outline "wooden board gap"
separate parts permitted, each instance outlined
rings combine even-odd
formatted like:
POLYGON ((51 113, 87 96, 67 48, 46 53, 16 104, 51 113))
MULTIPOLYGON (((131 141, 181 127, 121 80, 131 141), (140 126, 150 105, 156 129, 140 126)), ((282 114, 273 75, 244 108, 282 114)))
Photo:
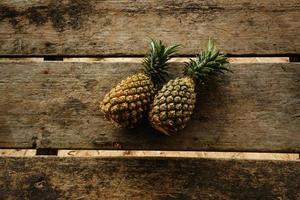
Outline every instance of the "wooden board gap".
POLYGON ((61 56, 45 56, 44 59, 44 61, 62 61, 65 59, 61 56))
POLYGON ((293 57, 289 57, 289 62, 300 62, 300 56, 295 56, 293 57))
POLYGON ((46 155, 57 156, 58 154, 58 150, 56 149, 40 148, 42 149, 37 149, 36 154, 37 155, 46 155))

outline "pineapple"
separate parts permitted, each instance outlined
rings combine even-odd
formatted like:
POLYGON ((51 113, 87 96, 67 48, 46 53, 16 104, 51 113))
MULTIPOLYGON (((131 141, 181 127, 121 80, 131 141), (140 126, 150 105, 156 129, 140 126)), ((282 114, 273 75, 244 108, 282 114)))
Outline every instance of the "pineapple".
POLYGON ((160 89, 154 99, 149 112, 149 121, 152 126, 159 131, 167 135, 170 135, 184 128, 190 119, 194 109, 196 101, 196 86, 205 83, 210 78, 224 71, 230 71, 223 65, 227 63, 227 58, 215 48, 214 43, 210 38, 209 40, 207 49, 197 56, 196 59, 192 59, 185 65, 184 72, 184 77, 175 79, 170 81, 160 89))
POLYGON ((150 51, 143 61, 143 71, 130 76, 115 86, 104 98, 100 103, 100 110, 104 113, 105 117, 118 127, 128 128, 133 127, 141 121, 146 111, 147 112, 160 83, 165 80, 167 64, 167 62, 176 51, 178 45, 167 47, 160 41, 156 41, 152 40, 150 44, 150 51))

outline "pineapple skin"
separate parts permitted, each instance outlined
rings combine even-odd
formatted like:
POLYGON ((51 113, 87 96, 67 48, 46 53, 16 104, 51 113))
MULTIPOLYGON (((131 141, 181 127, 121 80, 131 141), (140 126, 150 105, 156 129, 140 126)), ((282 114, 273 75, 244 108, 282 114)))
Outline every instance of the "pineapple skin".
POLYGON ((155 88, 150 76, 145 73, 141 72, 128 77, 115 86, 110 92, 105 95, 104 99, 100 103, 100 109, 104 114, 106 118, 112 122, 115 126, 125 128, 132 128, 142 120, 144 115, 146 111, 148 111, 153 98, 155 92, 155 88))
POLYGON ((149 119, 151 126, 160 132, 165 134, 170 135, 176 132, 185 128, 192 115, 195 106, 196 100, 195 83, 193 79, 187 76, 182 78, 177 78, 168 82, 163 87, 157 94, 154 99, 149 112, 149 119))

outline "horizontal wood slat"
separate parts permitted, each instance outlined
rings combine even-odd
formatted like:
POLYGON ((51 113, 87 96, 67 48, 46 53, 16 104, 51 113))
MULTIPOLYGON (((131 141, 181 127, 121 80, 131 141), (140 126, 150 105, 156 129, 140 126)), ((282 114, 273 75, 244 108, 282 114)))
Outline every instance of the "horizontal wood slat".
MULTIPOLYGON (((251 152, 227 152, 221 151, 223 152, 205 151, 153 151, 149 150, 145 151, 139 150, 58 150, 57 156, 64 157, 118 157, 122 156, 129 157, 176 157, 193 158, 228 159, 241 159, 264 160, 300 160, 300 154, 296 153, 273 153, 251 152)), ((0 155, 5 156, 14 156, 12 150, 3 149, 1 153, 0 149, 0 155)), ((16 157, 21 154, 16 153, 16 157)))
POLYGON ((198 53, 199 47, 203 47, 209 36, 216 38, 221 49, 230 54, 300 54, 300 25, 299 21, 300 15, 299 0, 267 0, 263 1, 241 0, 209 0, 199 1, 195 0, 137 1, 128 0, 120 1, 106 0, 108 1, 96 0, 86 1, 74 0, 58 1, 48 0, 36 1, 38 0, 21 1, 1 0, 0 5, 0 55, 4 56, 9 55, 98 55, 140 55, 145 53, 147 43, 150 37, 162 39, 170 43, 182 43, 180 54, 189 55, 198 53))
MULTIPOLYGON (((231 68, 234 73, 225 75, 209 87, 202 89, 198 96, 198 103, 193 118, 186 129, 175 136, 169 137, 160 135, 148 126, 146 122, 137 128, 128 130, 115 128, 106 120, 98 109, 98 101, 121 79, 139 70, 140 64, 127 62, 95 62, 91 63, 79 62, 0 62, 0 148, 47 148, 70 149, 129 149, 152 150, 206 150, 229 151, 259 151, 282 152, 300 152, 300 65, 295 63, 259 64, 231 64, 231 68)), ((172 76, 178 75, 183 67, 183 63, 171 63, 174 72, 172 76)))
POLYGON ((1 197, 5 199, 124 199, 151 199, 155 200, 176 199, 264 199, 300 199, 300 161, 257 161, 235 160, 222 160, 175 158, 74 158, 36 157, 34 158, 0 158, 0 187, 1 197))

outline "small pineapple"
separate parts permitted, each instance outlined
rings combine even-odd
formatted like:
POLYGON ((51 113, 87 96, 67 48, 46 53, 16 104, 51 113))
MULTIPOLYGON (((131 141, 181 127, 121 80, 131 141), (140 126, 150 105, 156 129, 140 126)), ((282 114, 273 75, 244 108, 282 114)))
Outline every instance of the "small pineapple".
POLYGON ((191 59, 185 66, 184 73, 184 77, 175 79, 170 81, 165 85, 161 89, 154 98, 153 103, 150 108, 149 117, 150 124, 159 131, 167 135, 170 135, 186 127, 188 121, 189 121, 194 109, 196 101, 196 86, 207 81, 211 77, 228 70, 224 65, 224 64, 228 63, 226 57, 216 49, 212 40, 209 40, 207 49, 197 56, 196 59, 191 59))
POLYGON ((112 122, 118 127, 122 127, 126 128, 133 127, 141 121, 146 111, 148 111, 158 86, 161 82, 165 80, 165 75, 167 75, 166 69, 167 67, 167 62, 170 58, 176 51, 178 45, 167 47, 160 40, 159 42, 152 40, 150 44, 150 51, 143 61, 143 71, 133 75, 123 80, 107 94, 105 95, 104 99, 100 103, 100 110, 104 113, 106 118, 112 122))

